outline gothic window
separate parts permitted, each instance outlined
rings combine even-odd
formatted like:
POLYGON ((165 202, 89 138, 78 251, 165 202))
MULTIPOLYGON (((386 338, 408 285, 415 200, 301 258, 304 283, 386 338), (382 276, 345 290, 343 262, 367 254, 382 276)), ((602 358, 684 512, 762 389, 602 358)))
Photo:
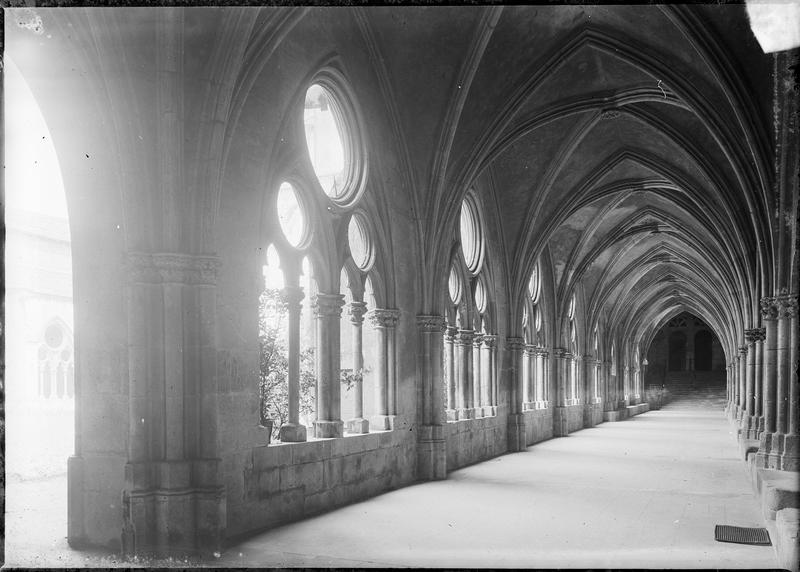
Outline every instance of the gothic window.
POLYGON ((298 248, 304 240, 307 230, 306 218, 294 187, 289 182, 283 182, 280 187, 277 196, 277 210, 279 223, 284 236, 291 246, 298 248))
POLYGON ((483 230, 475 192, 470 189, 461 205, 459 216, 458 241, 460 245, 460 257, 457 252, 451 262, 448 278, 445 306, 448 310, 443 352, 444 380, 444 401, 448 420, 469 419, 493 414, 496 401, 495 335, 492 330, 491 309, 491 293, 488 270, 484 268, 485 251, 483 230))
POLYGON ((275 187, 266 190, 273 198, 265 202, 264 222, 267 247, 264 262, 264 288, 259 307, 259 330, 261 345, 260 395, 262 424, 272 428, 272 438, 287 442, 304 441, 308 438, 342 437, 345 431, 361 433, 371 430, 364 404, 376 393, 374 412, 382 416, 376 429, 389 429, 388 420, 394 412, 394 325, 397 320, 397 311, 378 307, 375 301, 379 243, 368 208, 359 206, 367 175, 367 157, 365 141, 354 100, 341 74, 333 69, 323 69, 311 81, 298 108, 298 121, 287 136, 305 138, 305 147, 296 147, 303 155, 275 165, 281 177, 275 187), (366 387, 370 348, 376 349, 378 366, 373 373, 375 387, 366 387), (374 327, 362 327, 368 314, 374 327))
POLYGON ((38 354, 38 380, 37 387, 39 396, 46 399, 57 398, 74 398, 74 364, 71 337, 64 324, 54 321, 47 326, 43 335, 43 340, 39 347, 38 354))
POLYGON ((352 205, 363 189, 366 178, 366 147, 357 112, 341 75, 336 70, 326 69, 320 71, 315 81, 306 91, 304 104, 303 119, 307 151, 313 172, 322 190, 331 200, 341 205, 352 205))

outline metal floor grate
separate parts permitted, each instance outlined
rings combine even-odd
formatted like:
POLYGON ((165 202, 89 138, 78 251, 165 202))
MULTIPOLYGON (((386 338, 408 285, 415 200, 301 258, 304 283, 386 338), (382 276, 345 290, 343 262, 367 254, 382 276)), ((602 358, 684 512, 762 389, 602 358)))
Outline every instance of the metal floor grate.
POLYGON ((769 534, 766 528, 751 528, 726 525, 716 525, 715 530, 715 540, 721 542, 755 545, 771 545, 769 534))

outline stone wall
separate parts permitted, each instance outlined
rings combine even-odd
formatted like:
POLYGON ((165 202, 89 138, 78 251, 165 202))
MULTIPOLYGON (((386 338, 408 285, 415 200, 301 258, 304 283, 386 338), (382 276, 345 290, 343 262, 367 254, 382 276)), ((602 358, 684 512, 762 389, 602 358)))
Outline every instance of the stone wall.
POLYGON ((549 439, 553 437, 553 414, 552 409, 548 408, 549 409, 530 410, 524 412, 526 437, 526 445, 531 445, 549 439))
POLYGON ((343 438, 261 446, 225 457, 223 466, 227 496, 227 533, 229 538, 303 518, 340 506, 358 501, 411 483, 415 480, 416 444, 414 433, 406 430, 395 430, 348 436, 343 438))
POLYGON ((447 457, 447 472, 451 471, 459 468, 503 454, 507 451, 506 438, 506 423, 505 416, 497 415, 492 417, 456 421, 447 423, 445 430, 447 457))
POLYGON ((564 407, 564 412, 566 413, 567 423, 567 429, 569 433, 579 430, 584 428, 584 421, 583 417, 584 411, 584 405, 580 404, 576 405, 572 405, 564 407))

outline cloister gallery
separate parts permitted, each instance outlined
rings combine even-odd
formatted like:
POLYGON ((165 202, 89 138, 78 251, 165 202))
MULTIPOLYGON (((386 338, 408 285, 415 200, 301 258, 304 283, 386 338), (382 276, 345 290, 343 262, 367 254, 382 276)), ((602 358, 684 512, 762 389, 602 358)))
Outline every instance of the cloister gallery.
MULTIPOLYGON (((725 470, 747 473, 776 543, 797 537, 798 411, 797 350, 797 212, 798 206, 797 45, 776 46, 777 33, 760 38, 754 5, 711 4, 424 7, 312 7, 6 8, 5 61, 29 88, 51 136, 66 199, 68 263, 72 278, 59 300, 71 299, 69 316, 28 324, 30 378, 6 376, 4 389, 28 383, 34 399, 71 399, 65 531, 71 550, 98 549, 131 555, 220 554, 243 538, 417 483, 449 479, 460 468, 526 451, 531 459, 561 438, 639 430, 673 396, 720 391, 718 414, 739 460, 725 470)), ((8 396, 7 444, 15 443, 14 401, 8 396)), ((23 301, 7 291, 8 318, 23 301)), ((8 202, 27 191, 6 182, 8 202)), ((700 447, 711 437, 699 431, 691 439, 700 447)))

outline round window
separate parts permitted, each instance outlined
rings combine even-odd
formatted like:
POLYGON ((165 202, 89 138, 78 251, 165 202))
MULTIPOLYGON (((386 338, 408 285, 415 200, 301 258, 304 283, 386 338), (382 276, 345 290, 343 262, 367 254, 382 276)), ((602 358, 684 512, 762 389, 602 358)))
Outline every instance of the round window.
POLYGON ((448 283, 448 290, 451 302, 454 304, 459 304, 461 297, 461 282, 457 273, 455 267, 451 267, 448 283))
POLYGON ((366 272, 372 264, 372 243, 368 229, 367 223, 363 216, 359 213, 355 213, 351 218, 348 227, 348 240, 352 258, 357 267, 366 272))
POLYGON ((482 235, 478 217, 476 207, 472 198, 469 195, 462 203, 460 215, 460 234, 462 250, 468 269, 473 273, 477 273, 480 267, 482 250, 482 235))
POLYGON ((330 91, 321 85, 315 83, 306 91, 304 110, 304 118, 306 141, 313 169, 325 193, 332 198, 340 198, 344 192, 346 183, 348 155, 344 143, 347 136, 346 126, 343 122, 342 114, 338 104, 330 91))
POLYGON ((279 189, 277 199, 277 210, 280 226, 283 233, 290 245, 294 247, 299 247, 302 243, 306 233, 306 218, 294 187, 290 183, 284 182, 279 189))
POLYGON ((64 336, 62 328, 57 324, 52 324, 47 327, 45 334, 45 341, 47 345, 51 348, 56 349, 60 347, 63 341, 64 336))
POLYGON ((475 295, 475 304, 478 311, 481 314, 485 313, 487 308, 487 300, 485 288, 483 284, 482 280, 478 280, 476 284, 475 295))

